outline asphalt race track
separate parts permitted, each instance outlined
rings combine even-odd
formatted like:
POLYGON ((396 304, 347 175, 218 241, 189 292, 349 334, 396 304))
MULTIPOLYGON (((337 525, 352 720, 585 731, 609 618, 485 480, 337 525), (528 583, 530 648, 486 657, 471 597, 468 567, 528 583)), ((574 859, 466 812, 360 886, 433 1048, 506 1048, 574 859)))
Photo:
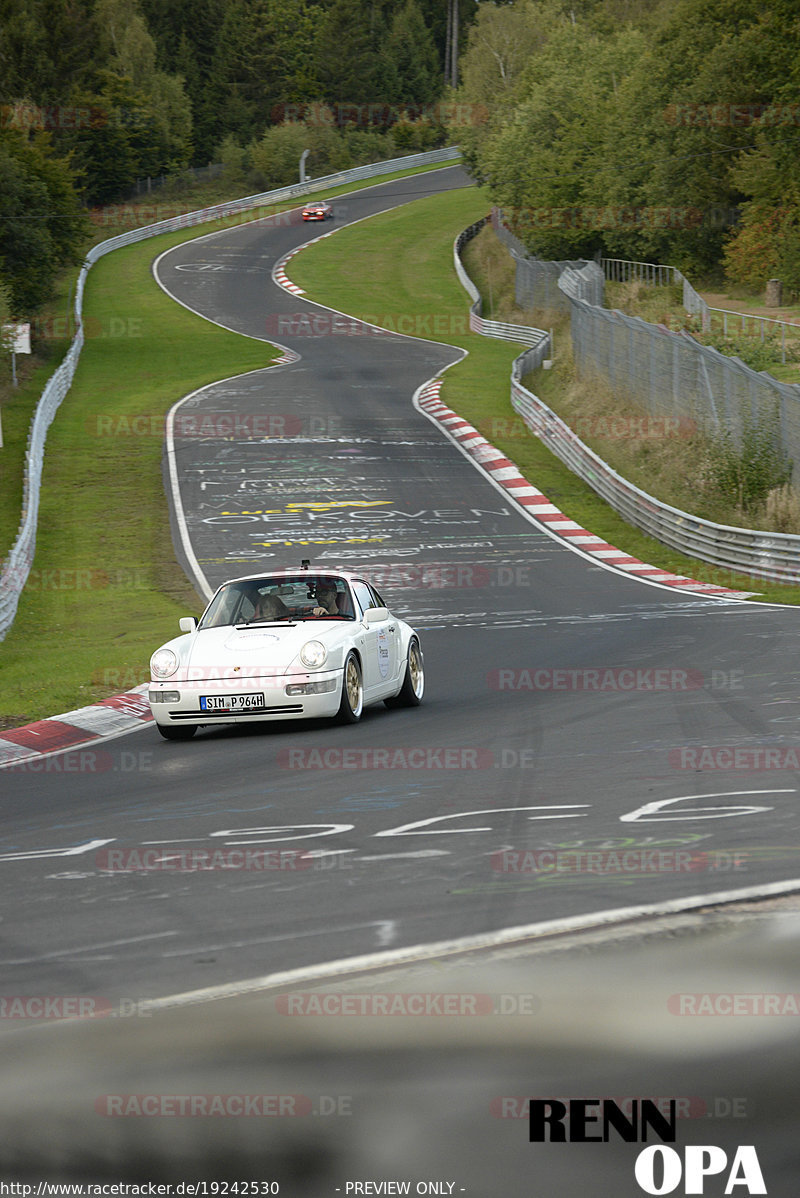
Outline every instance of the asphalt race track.
MULTIPOLYGON (((179 485, 176 547, 199 591, 254 568, 313 563, 364 568, 393 609, 421 630, 426 665, 426 702, 418 710, 369 709, 354 728, 305 723, 203 730, 188 744, 163 742, 153 727, 102 744, 91 767, 68 778, 56 763, 4 770, 0 859, 3 982, 7 993, 102 996, 111 1003, 137 1002, 356 957, 561 920, 753 888, 800 877, 799 776, 791 751, 796 743, 798 611, 669 592, 601 567, 555 541, 519 511, 411 402, 416 389, 461 356, 461 350, 366 329, 279 288, 270 277, 275 262, 321 230, 284 219, 244 225, 181 245, 158 259, 157 279, 178 301, 223 326, 285 345, 299 360, 217 384, 185 400, 176 413, 174 451, 179 485), (170 869, 171 854, 234 848, 274 850, 280 868, 170 869), (116 864, 152 847, 162 850, 166 868, 152 872, 116 864), (61 860, 54 854, 68 846, 85 848, 61 860)), ((334 202, 335 228, 437 191, 469 184, 458 167, 371 187, 334 202)))

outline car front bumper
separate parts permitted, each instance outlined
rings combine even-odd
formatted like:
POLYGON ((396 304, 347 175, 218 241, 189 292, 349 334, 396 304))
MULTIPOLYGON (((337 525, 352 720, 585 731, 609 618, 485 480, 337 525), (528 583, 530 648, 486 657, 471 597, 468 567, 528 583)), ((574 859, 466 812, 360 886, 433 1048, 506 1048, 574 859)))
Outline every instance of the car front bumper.
POLYGON ((241 680, 215 679, 184 681, 150 681, 148 699, 156 723, 167 726, 245 723, 274 719, 325 718, 335 716, 341 703, 342 669, 333 671, 262 677, 250 677, 241 680), (256 701, 253 696, 263 696, 263 702, 256 701))

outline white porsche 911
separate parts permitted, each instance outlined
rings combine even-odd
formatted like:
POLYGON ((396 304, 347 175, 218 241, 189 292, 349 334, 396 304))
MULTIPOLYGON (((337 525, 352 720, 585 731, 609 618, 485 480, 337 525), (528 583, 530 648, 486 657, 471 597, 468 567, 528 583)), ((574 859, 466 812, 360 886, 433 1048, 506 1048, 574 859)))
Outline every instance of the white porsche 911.
POLYGON ((189 739, 199 726, 276 719, 335 717, 344 723, 358 722, 365 706, 382 700, 389 706, 417 706, 424 692, 423 656, 418 635, 407 623, 391 614, 381 597, 367 581, 349 572, 312 572, 304 562, 302 570, 285 570, 234 579, 221 585, 198 622, 193 616, 180 619, 182 634, 157 650, 151 658, 150 706, 160 734, 168 740, 189 739))

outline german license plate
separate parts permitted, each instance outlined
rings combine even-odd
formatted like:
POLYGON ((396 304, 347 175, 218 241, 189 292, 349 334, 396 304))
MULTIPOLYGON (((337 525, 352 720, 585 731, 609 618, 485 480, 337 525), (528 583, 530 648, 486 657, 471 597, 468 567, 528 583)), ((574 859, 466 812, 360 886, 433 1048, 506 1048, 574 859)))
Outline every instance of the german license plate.
POLYGON ((265 707, 265 693, 250 693, 227 696, 200 696, 200 709, 206 711, 245 711, 265 707))

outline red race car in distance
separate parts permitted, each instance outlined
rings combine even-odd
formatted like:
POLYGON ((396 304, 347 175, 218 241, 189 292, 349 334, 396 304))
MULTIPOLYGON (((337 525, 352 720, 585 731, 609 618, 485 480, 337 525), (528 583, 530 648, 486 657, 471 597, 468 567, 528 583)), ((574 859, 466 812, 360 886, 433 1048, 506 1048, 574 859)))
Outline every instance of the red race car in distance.
POLYGON ((324 201, 314 201, 305 206, 302 213, 302 217, 304 221, 311 220, 324 220, 328 218, 333 218, 333 210, 331 205, 324 201))

